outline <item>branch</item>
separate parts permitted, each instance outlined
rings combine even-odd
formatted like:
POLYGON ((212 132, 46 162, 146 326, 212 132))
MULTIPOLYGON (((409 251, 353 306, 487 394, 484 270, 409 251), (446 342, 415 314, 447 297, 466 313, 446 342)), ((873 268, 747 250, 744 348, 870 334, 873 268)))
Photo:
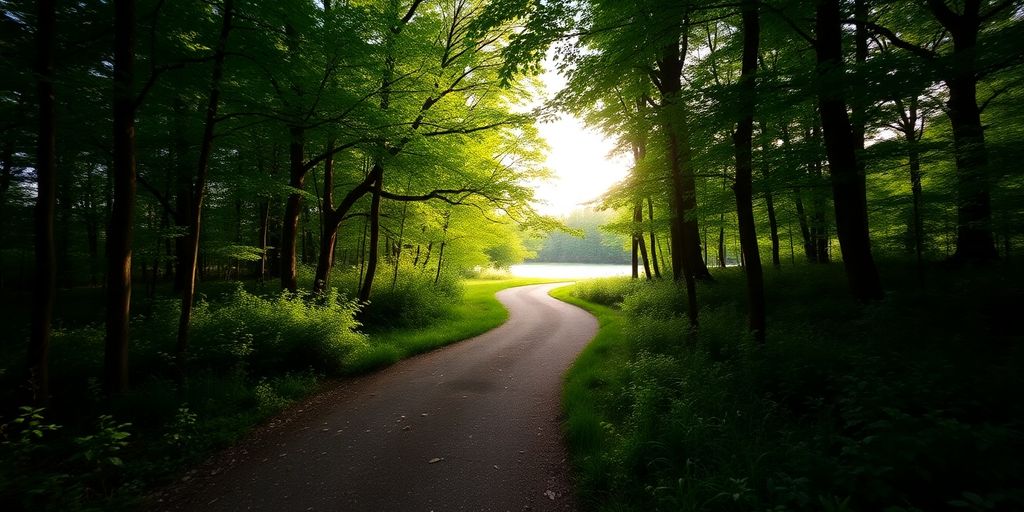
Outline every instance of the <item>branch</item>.
POLYGON ((789 17, 784 13, 783 9, 774 6, 766 2, 761 2, 761 5, 781 18, 802 38, 806 41, 813 47, 817 47, 817 41, 802 29, 789 17))
POLYGON ((172 217, 177 218, 177 211, 171 206, 165 195, 153 186, 141 175, 136 175, 136 181, 152 194, 167 213, 172 217))
POLYGON ((856 25, 863 24, 865 28, 871 30, 874 34, 883 36, 893 45, 920 57, 926 59, 933 59, 938 57, 938 53, 934 51, 916 44, 911 43, 901 38, 893 31, 876 23, 864 20, 855 20, 849 19, 844 21, 845 24, 856 25))

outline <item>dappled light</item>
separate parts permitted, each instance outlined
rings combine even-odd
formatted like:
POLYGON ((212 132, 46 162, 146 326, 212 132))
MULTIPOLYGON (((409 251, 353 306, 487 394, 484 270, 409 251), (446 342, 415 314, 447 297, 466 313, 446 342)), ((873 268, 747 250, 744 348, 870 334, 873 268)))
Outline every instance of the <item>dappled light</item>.
POLYGON ((467 510, 639 512, 1024 510, 1023 345, 1017 318, 1024 299, 1024 173, 1024 4, 1019 0, 358 0, 5 0, 0 3, 0 506, 4 511, 467 510))

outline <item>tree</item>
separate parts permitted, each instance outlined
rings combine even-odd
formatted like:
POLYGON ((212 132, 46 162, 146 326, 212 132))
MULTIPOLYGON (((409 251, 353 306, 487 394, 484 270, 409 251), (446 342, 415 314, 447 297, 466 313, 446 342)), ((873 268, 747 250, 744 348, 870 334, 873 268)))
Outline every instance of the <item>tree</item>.
POLYGON ((735 194, 741 245, 745 261, 744 271, 746 276, 748 309, 748 326, 758 342, 763 343, 765 338, 766 323, 763 275, 757 239, 753 208, 753 123, 756 100, 756 78, 760 36, 759 9, 758 0, 744 0, 741 6, 743 50, 742 55, 742 68, 739 84, 739 118, 733 134, 736 176, 733 188, 735 194))
POLYGON ((55 293, 56 267, 53 231, 56 183, 56 107, 54 87, 54 50, 56 39, 56 3, 51 0, 43 0, 37 3, 36 59, 37 91, 39 110, 38 118, 39 123, 35 171, 37 178, 37 196, 35 208, 35 253, 36 279, 29 356, 29 364, 35 402, 46 403, 49 395, 48 359, 50 340, 50 327, 55 293))

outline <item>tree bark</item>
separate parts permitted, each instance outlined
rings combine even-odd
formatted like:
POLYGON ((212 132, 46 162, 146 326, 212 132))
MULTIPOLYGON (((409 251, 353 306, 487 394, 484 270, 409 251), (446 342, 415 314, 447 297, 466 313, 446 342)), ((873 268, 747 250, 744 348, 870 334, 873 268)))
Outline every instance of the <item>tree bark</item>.
POLYGON ((370 214, 370 229, 369 252, 364 279, 358 295, 359 302, 364 303, 369 301, 378 261, 380 226, 381 193, 383 189, 383 166, 378 161, 371 172, 376 177, 373 181, 370 214))
POLYGON ((192 187, 191 209, 188 213, 189 217, 189 230, 185 238, 186 244, 184 286, 181 297, 176 349, 177 376, 180 384, 185 382, 190 325, 193 308, 203 206, 216 124, 216 115, 218 111, 227 41, 231 30, 234 0, 224 0, 223 4, 222 24, 214 56, 210 90, 205 113, 203 137, 201 141, 195 181, 192 187))
MULTIPOLYGON (((647 280, 651 280, 651 269, 642 229, 643 215, 643 211, 642 200, 638 200, 634 208, 634 216, 633 218, 635 225, 634 241, 639 251, 645 274, 647 280)), ((634 264, 634 269, 637 267, 634 264)))
POLYGON ((135 134, 135 98, 133 90, 135 46, 135 0, 114 0, 113 111, 113 198, 107 238, 106 334, 104 382, 107 394, 111 395, 123 392, 128 386, 128 360, 129 324, 132 281, 132 237, 136 187, 135 134))
POLYGON ((964 0, 962 13, 956 13, 940 0, 928 0, 927 4, 935 17, 950 34, 953 42, 952 57, 944 70, 945 80, 949 94, 947 113, 951 123, 956 156, 957 196, 957 222, 955 259, 963 261, 987 261, 998 258, 992 228, 991 199, 990 195, 991 183, 988 173, 988 157, 977 97, 978 72, 977 67, 978 52, 977 41, 983 21, 980 11, 982 2, 978 0, 964 0))
MULTIPOLYGON (((818 101, 827 154, 830 166, 837 230, 843 257, 843 262, 851 292, 859 301, 881 300, 883 294, 879 278, 871 252, 867 221, 866 192, 865 177, 857 164, 856 141, 852 131, 843 93, 838 87, 819 86, 818 101)), ((818 0, 815 18, 817 73, 824 84, 837 83, 843 78, 842 31, 838 0, 818 0)))
POLYGON ((37 4, 36 59, 35 66, 39 116, 36 169, 37 181, 37 195, 35 207, 35 271, 33 304, 28 361, 34 402, 38 404, 47 404, 49 396, 49 371, 48 362, 50 343, 50 332, 55 292, 56 266, 54 235, 54 214, 56 199, 56 106, 53 80, 54 52, 56 37, 56 0, 40 0, 37 4))
POLYGON ((647 198, 648 214, 648 218, 651 223, 650 230, 650 253, 655 277, 661 279, 661 274, 657 249, 656 230, 654 226, 654 213, 653 204, 650 197, 647 198))
POLYGON ((741 249, 744 261, 748 303, 748 327, 758 343, 764 344, 766 324, 763 277, 754 219, 752 178, 753 172, 753 118, 756 102, 756 78, 760 31, 758 0, 742 0, 740 9, 742 14, 742 38, 743 44, 741 74, 739 81, 739 108, 741 116, 733 134, 736 178, 733 188, 735 194, 741 249))
MULTIPOLYGON (((279 254, 281 287, 293 293, 297 291, 297 241, 302 202, 302 196, 296 190, 288 195, 282 221, 282 231, 279 254)), ((290 137, 289 150, 289 186, 297 190, 303 189, 306 172, 304 168, 304 128, 296 126, 289 128, 290 137)))
POLYGON ((817 263, 817 254, 811 233, 809 227, 807 217, 803 203, 801 190, 798 186, 794 192, 794 199, 798 221, 803 242, 803 246, 806 258, 809 263, 817 263))

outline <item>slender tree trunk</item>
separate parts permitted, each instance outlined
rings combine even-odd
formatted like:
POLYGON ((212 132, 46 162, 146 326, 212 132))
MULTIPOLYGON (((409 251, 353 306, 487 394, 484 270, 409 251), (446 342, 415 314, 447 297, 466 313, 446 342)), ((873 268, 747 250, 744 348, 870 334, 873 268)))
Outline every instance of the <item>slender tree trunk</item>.
POLYGON ((378 262, 380 223, 381 193, 383 189, 383 169, 380 163, 376 163, 372 171, 375 176, 373 183, 370 214, 370 230, 369 253, 364 280, 357 299, 362 303, 368 302, 370 296, 378 262))
POLYGON ((108 394, 119 394, 128 387, 128 351, 132 274, 132 233, 136 186, 135 147, 135 98, 133 90, 135 45, 135 0, 114 0, 113 125, 113 197, 109 227, 107 231, 107 295, 106 306, 105 387, 108 394))
POLYGON ((424 270, 427 266, 429 262, 431 256, 432 250, 434 243, 433 241, 429 241, 428 244, 425 257, 423 263, 424 270))
POLYGON ((650 237, 650 253, 655 277, 659 279, 661 278, 661 274, 656 247, 657 246, 656 239, 656 231, 654 225, 654 215, 653 204, 650 197, 647 198, 648 214, 648 218, 651 223, 649 235, 650 237))
MULTIPOLYGON (((763 278, 753 212, 753 192, 752 183, 753 167, 752 150, 753 118, 755 106, 757 62, 760 30, 759 25, 758 0, 741 0, 743 46, 741 74, 739 82, 739 104, 741 115, 733 135, 735 154, 736 181, 734 187, 741 247, 745 268, 748 302, 748 327, 758 343, 764 343, 766 324, 763 278)), ((777 261, 777 246, 773 247, 777 261)))
POLYGON ((724 213, 720 214, 717 252, 718 266, 721 268, 726 268, 727 264, 727 260, 724 225, 724 213))
POLYGON ((34 403, 47 404, 49 396, 49 372, 48 361, 50 342, 50 331, 55 292, 56 270, 54 235, 54 211, 56 199, 56 118, 55 95, 53 82, 54 52, 56 37, 56 2, 52 0, 40 0, 37 4, 36 61, 35 65, 39 115, 36 170, 37 180, 37 195, 35 209, 35 273, 33 310, 30 335, 29 356, 29 365, 34 403))
MULTIPOLYGON (((642 200, 638 200, 634 208, 634 215, 633 219, 635 224, 635 231, 634 238, 635 248, 639 249, 640 256, 647 281, 651 279, 651 270, 643 234, 642 224, 643 220, 643 211, 642 200)), ((634 251, 634 261, 636 258, 636 251, 634 251)), ((636 266, 634 263, 634 270, 636 270, 636 266)))
POLYGON ((909 170, 912 193, 912 225, 915 257, 919 275, 923 270, 923 228, 922 191, 920 161, 920 152, 918 146, 918 100, 916 96, 911 98, 909 111, 906 118, 907 124, 903 127, 907 145, 909 170))
POLYGON ((638 239, 634 233, 631 237, 631 278, 635 280, 639 278, 639 274, 638 267, 639 263, 638 246, 638 239))
MULTIPOLYGON (((882 299, 883 294, 879 278, 871 252, 867 221, 866 194, 865 178, 857 163, 856 146, 842 92, 838 88, 823 86, 819 90, 818 99, 827 155, 830 164, 837 230, 843 257, 843 262, 851 292, 858 300, 867 301, 882 299)), ((817 72, 823 83, 841 83, 843 69, 841 16, 838 2, 834 0, 818 0, 815 21, 817 64, 817 72)))
POLYGON ((396 287, 402 251, 404 242, 404 234, 407 212, 408 202, 403 202, 402 215, 401 217, 399 234, 397 247, 395 253, 391 290, 393 292, 396 287))
POLYGON ((780 251, 780 239, 778 231, 778 224, 776 211, 774 205, 774 199, 771 191, 765 191, 765 199, 768 216, 771 240, 772 256, 772 265, 777 268, 781 266, 780 251))
POLYGON ((196 170, 196 177, 192 192, 191 207, 189 214, 189 231, 185 238, 188 244, 184 269, 186 273, 181 299, 176 348, 176 361, 179 383, 183 384, 186 375, 189 334, 194 299, 203 205, 216 124, 216 115, 218 111, 227 41, 231 29, 234 0, 224 0, 221 29, 214 56, 210 90, 205 112, 204 127, 196 170))
MULTIPOLYGON (((282 221, 282 231, 279 254, 281 287, 292 292, 297 292, 297 240, 299 228, 299 219, 301 214, 302 196, 294 191, 288 196, 282 221)), ((300 190, 304 187, 305 174, 304 165, 304 129, 300 127, 292 127, 288 130, 290 135, 289 154, 290 169, 289 184, 293 189, 300 190)))
POLYGON ((794 192, 794 199, 798 221, 802 236, 804 252, 808 262, 813 263, 817 263, 817 254, 812 236, 810 231, 808 222, 802 199, 802 194, 800 188, 796 188, 794 192))
POLYGON ((257 236, 257 246, 260 251, 260 258, 257 264, 257 281, 261 284, 265 282, 268 257, 267 251, 268 249, 269 208, 269 200, 261 200, 258 207, 259 215, 259 224, 257 236))
MULTIPOLYGON (((314 278, 313 291, 316 295, 328 290, 331 271, 333 265, 334 253, 340 219, 336 223, 334 217, 333 197, 334 179, 333 173, 334 167, 334 157, 328 157, 324 162, 324 171, 323 193, 320 212, 322 229, 320 240, 320 247, 319 256, 314 278)), ((326 150, 329 155, 334 147, 334 138, 328 140, 326 150)))
POLYGON ((765 190, 764 194, 769 223, 772 254, 772 263, 775 268, 781 267, 780 252, 780 242, 778 230, 778 224, 772 189, 771 176, 772 172, 769 165, 768 155, 770 150, 768 132, 766 123, 761 123, 762 137, 762 144, 761 149, 763 165, 763 172, 765 184, 765 190))

